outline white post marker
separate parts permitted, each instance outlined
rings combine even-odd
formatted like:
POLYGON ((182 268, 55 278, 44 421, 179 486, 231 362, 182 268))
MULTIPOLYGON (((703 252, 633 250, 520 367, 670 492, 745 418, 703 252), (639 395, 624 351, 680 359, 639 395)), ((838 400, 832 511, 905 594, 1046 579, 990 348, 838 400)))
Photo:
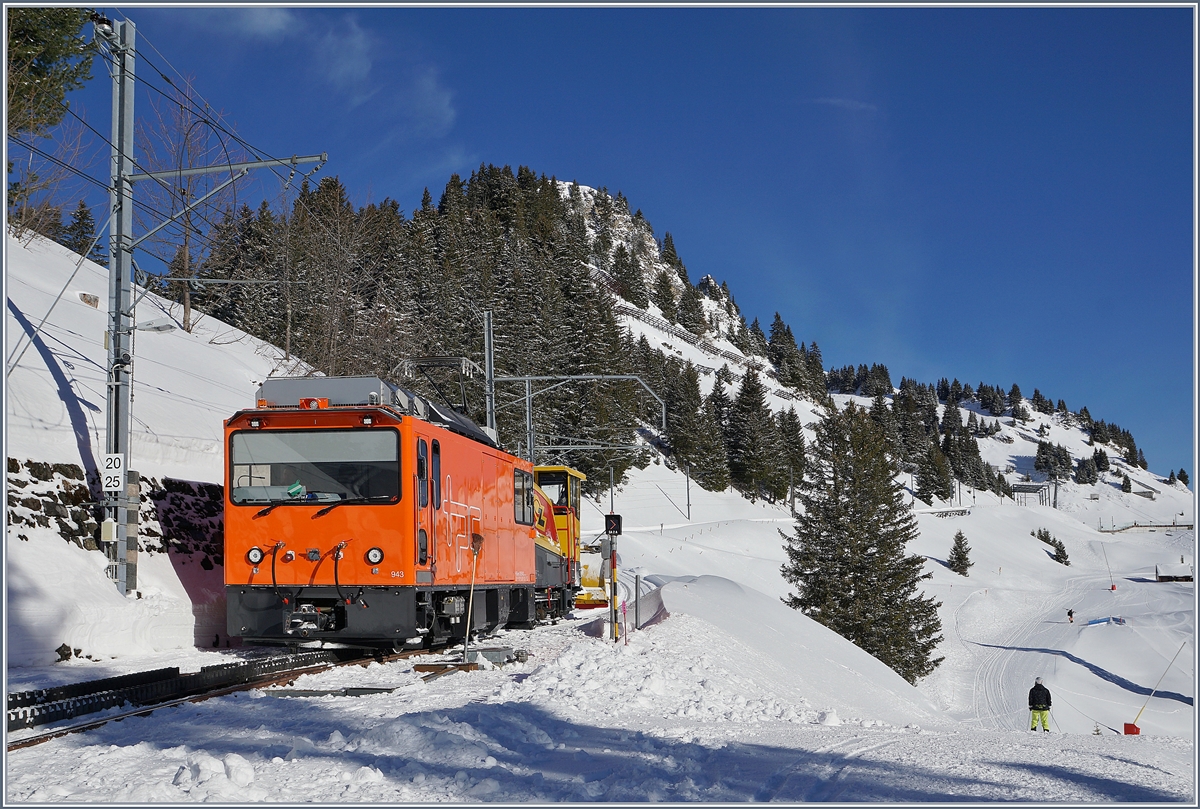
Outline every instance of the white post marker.
POLYGON ((124 493, 126 484, 125 477, 125 453, 108 453, 103 456, 101 475, 102 483, 102 490, 106 492, 124 493))

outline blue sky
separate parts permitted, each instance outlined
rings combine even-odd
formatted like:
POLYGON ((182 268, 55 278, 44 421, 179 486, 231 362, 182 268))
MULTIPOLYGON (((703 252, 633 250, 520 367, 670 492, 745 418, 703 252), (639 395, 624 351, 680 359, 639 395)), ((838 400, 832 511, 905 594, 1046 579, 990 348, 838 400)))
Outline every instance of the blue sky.
MULTIPOLYGON (((1194 475, 1193 12, 1191 8, 664 8, 656 9, 158 8, 127 6, 106 13, 133 18, 146 59, 138 75, 157 81, 149 63, 194 77, 197 89, 255 147, 276 155, 330 153, 321 175, 338 175, 359 204, 391 197, 411 212, 427 186, 436 200, 452 171, 465 176, 482 163, 508 164, 624 194, 661 235, 669 230, 693 281, 706 273, 728 282, 745 316, 768 325, 778 310, 799 339, 819 343, 827 366, 881 362, 900 377, 1021 386, 1131 430, 1155 472, 1184 467, 1194 475)), ((102 79, 72 97, 103 132, 108 128, 108 86, 102 79)), ((265 175, 238 193, 244 198, 276 197, 279 185, 265 175)))

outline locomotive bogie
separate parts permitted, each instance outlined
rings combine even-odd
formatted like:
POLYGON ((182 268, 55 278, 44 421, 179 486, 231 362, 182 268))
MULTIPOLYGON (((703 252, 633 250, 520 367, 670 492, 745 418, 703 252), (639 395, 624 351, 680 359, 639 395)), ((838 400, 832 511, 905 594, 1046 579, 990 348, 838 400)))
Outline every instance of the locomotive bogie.
POLYGON ((533 587, 477 589, 473 601, 468 590, 433 590, 421 588, 360 588, 351 593, 327 587, 311 587, 290 595, 256 587, 227 587, 228 629, 231 635, 267 642, 300 644, 323 641, 365 646, 399 646, 414 641, 429 644, 460 640, 466 635, 468 603, 472 614, 471 632, 485 634, 507 625, 531 626, 538 616, 533 587))

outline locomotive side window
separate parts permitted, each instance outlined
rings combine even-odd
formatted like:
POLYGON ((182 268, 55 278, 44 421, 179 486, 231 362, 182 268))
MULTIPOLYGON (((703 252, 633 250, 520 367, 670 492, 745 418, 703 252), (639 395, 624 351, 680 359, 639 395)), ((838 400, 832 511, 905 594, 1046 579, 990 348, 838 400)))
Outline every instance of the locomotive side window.
POLYGON ((296 431, 242 431, 233 433, 230 440, 231 502, 236 505, 333 503, 350 500, 360 503, 397 502, 400 498, 399 432, 391 429, 363 430, 331 430, 296 431))
POLYGON ((417 563, 424 566, 428 561, 428 538, 427 533, 423 528, 418 530, 418 554, 417 563))
POLYGON ((428 505, 429 497, 428 474, 428 443, 423 439, 418 439, 417 446, 417 470, 419 507, 424 508, 428 505))
POLYGON ((553 504, 563 506, 568 505, 568 481, 566 472, 560 471, 542 471, 538 473, 537 483, 553 504))
POLYGON ((441 506, 441 479, 440 445, 438 440, 432 440, 432 476, 433 500, 434 508, 438 510, 441 506))
POLYGON ((534 509, 534 496, 533 477, 530 473, 519 470, 514 470, 514 516, 517 523, 527 525, 533 525, 535 520, 534 509))

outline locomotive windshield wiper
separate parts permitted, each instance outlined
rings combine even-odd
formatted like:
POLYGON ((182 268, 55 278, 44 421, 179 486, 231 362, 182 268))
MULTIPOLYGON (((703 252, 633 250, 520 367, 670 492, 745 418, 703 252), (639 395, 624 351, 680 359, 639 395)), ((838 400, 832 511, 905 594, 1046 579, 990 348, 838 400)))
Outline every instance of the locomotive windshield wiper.
POLYGON ((271 502, 255 514, 255 517, 259 517, 264 516, 272 511, 276 507, 286 501, 276 500, 271 502))
POLYGON ((383 500, 394 502, 397 498, 392 495, 379 495, 377 496, 347 498, 333 503, 317 511, 313 516, 315 518, 324 515, 340 505, 351 504, 359 504, 373 502, 383 500))

